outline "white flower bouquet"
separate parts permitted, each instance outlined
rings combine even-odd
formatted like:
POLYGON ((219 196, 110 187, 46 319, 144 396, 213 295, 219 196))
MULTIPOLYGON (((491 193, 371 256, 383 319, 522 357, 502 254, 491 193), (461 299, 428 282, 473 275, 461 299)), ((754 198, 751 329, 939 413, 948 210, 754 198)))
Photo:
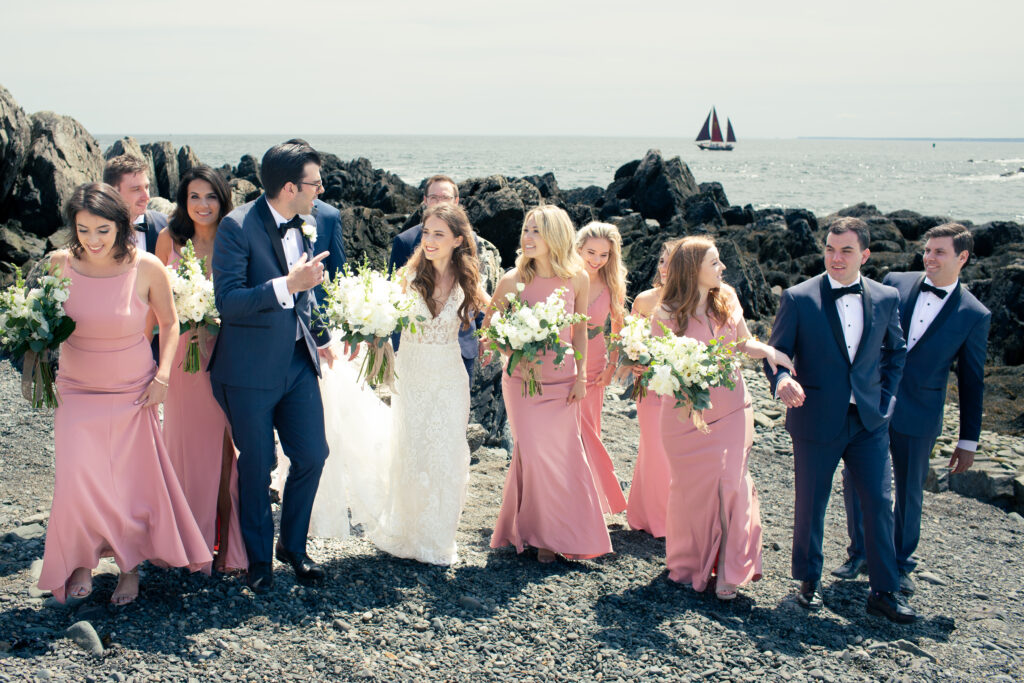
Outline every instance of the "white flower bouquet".
POLYGON ((708 428, 702 417, 703 411, 712 407, 710 396, 710 388, 723 386, 732 389, 736 388, 734 378, 738 362, 735 352, 735 343, 726 343, 720 338, 711 340, 707 344, 689 337, 676 336, 666 329, 666 336, 650 338, 651 363, 640 379, 642 384, 661 396, 673 396, 676 400, 675 408, 688 408, 693 423, 701 431, 706 433, 708 428))
POLYGON ((74 332, 75 322, 65 314, 63 304, 69 297, 70 278, 57 278, 48 267, 35 288, 28 290, 20 271, 13 285, 0 293, 0 346, 12 357, 24 356, 22 392, 34 409, 58 407, 59 399, 55 386, 54 360, 49 355, 74 332))
POLYGON ((407 328, 415 332, 415 322, 424 318, 411 315, 414 299, 402 290, 400 278, 372 269, 365 260, 353 275, 347 264, 339 277, 332 280, 328 277, 323 284, 325 295, 323 307, 317 312, 330 328, 340 330, 341 340, 351 345, 367 343, 367 353, 360 369, 359 377, 372 385, 386 384, 392 387, 394 379, 394 351, 389 342, 391 335, 407 328))
POLYGON ((188 240, 182 250, 179 264, 176 269, 168 266, 170 273, 175 306, 179 321, 179 330, 182 335, 188 335, 188 345, 184 362, 184 371, 190 373, 197 373, 200 369, 200 332, 215 334, 219 331, 219 313, 215 306, 213 282, 204 274, 204 259, 197 259, 192 241, 188 240))
POLYGON ((588 319, 585 314, 568 314, 565 308, 563 295, 566 290, 562 288, 555 290, 544 300, 529 307, 519 296, 526 286, 519 282, 516 293, 507 293, 506 298, 509 304, 505 311, 494 313, 489 326, 478 331, 478 335, 488 343, 495 360, 504 352, 511 352, 506 371, 510 377, 519 363, 525 363, 523 396, 532 396, 542 394, 538 366, 533 362, 543 353, 551 351, 555 354, 554 365, 562 365, 566 353, 572 348, 559 338, 559 331, 565 327, 577 324, 588 319))
MULTIPOLYGON (((650 333, 650 320, 642 316, 626 315, 622 327, 618 334, 611 337, 610 342, 610 349, 618 352, 618 367, 622 368, 631 367, 648 367, 651 362, 651 349, 652 337, 650 333)), ((634 401, 641 399, 646 395, 646 388, 637 376, 633 382, 631 397, 634 401)))

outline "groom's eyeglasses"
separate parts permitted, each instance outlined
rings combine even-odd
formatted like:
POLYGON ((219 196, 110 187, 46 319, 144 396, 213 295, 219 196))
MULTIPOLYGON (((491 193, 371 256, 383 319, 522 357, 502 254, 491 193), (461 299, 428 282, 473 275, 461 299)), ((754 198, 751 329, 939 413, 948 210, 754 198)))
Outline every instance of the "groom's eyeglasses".
POLYGON ((301 180, 300 179, 299 184, 308 185, 312 186, 318 189, 318 190, 324 187, 323 182, 321 181, 312 182, 301 180))

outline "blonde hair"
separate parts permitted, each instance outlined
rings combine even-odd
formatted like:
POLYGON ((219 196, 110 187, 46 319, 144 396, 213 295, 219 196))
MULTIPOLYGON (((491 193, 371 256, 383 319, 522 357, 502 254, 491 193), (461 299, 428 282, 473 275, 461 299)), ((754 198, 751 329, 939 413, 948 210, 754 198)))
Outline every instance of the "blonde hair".
POLYGON ((625 303, 627 270, 622 263, 621 248, 621 236, 616 226, 608 223, 598 222, 590 222, 578 231, 576 235, 576 251, 581 253, 587 241, 591 239, 603 239, 608 241, 610 245, 608 260, 600 270, 599 275, 609 290, 611 315, 612 319, 621 322, 625 313, 624 305, 625 303))
MULTIPOLYGON (((562 209, 554 205, 542 205, 530 210, 524 218, 523 230, 532 217, 538 228, 541 236, 548 248, 548 257, 555 275, 562 279, 570 279, 584 270, 582 259, 574 247, 575 230, 567 213, 562 209)), ((526 256, 523 252, 521 235, 515 266, 522 282, 528 285, 536 274, 536 268, 533 257, 526 256)))

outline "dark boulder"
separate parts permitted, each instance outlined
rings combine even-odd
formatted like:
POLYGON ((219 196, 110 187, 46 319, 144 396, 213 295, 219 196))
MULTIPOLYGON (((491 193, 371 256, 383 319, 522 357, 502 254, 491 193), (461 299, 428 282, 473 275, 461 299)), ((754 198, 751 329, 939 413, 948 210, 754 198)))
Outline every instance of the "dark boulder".
POLYGON ((988 257, 996 253, 999 248, 1015 243, 1024 242, 1024 230, 1020 224, 1007 221, 995 221, 974 227, 971 231, 974 238, 974 254, 979 257, 988 257))
POLYGON ((18 104, 8 90, 0 84, 0 206, 8 195, 20 173, 32 141, 32 128, 30 118, 18 104))
POLYGON ((769 319, 776 313, 776 303, 770 287, 757 263, 745 257, 731 239, 719 236, 715 241, 723 264, 727 265, 723 278, 735 289, 742 305, 745 317, 752 320, 769 319))
POLYGON ((990 279, 970 283, 970 289, 992 313, 988 350, 989 357, 999 363, 1015 366, 1024 364, 1024 259, 1000 269, 997 275, 990 279))
POLYGON ((722 217, 727 225, 743 226, 752 224, 754 220, 752 207, 749 204, 743 207, 737 206, 732 206, 722 212, 722 217))
POLYGON ((101 180, 104 162, 97 142, 76 120, 49 112, 41 112, 32 115, 32 141, 19 178, 6 203, 4 214, 18 219, 24 229, 38 236, 47 236, 63 224, 61 213, 66 202, 79 184, 101 180))
POLYGON ((682 209, 686 198, 699 193, 697 184, 687 165, 677 157, 665 161, 658 150, 651 149, 637 164, 631 174, 627 174, 627 168, 632 167, 632 162, 620 168, 616 173, 616 178, 608 188, 607 192, 608 202, 616 199, 629 201, 630 206, 647 218, 653 218, 663 225, 667 224, 675 214, 682 209))
POLYGON ((783 210, 783 216, 788 227, 792 230, 794 225, 802 221, 806 223, 812 232, 817 232, 819 229, 819 224, 816 216, 809 210, 797 208, 793 209, 792 208, 783 210))
POLYGON ((911 241, 919 240, 927 230, 947 221, 943 218, 931 216, 924 216, 913 211, 905 210, 899 210, 886 214, 886 218, 897 228, 905 239, 911 241))
POLYGON ((247 180, 255 186, 259 188, 263 187, 259 176, 260 168, 260 164, 256 157, 250 154, 245 154, 240 159, 238 164, 232 171, 233 176, 247 180))
POLYGON ((370 161, 364 158, 343 162, 335 155, 328 153, 321 153, 322 162, 321 173, 325 187, 325 193, 321 198, 335 205, 361 206, 376 209, 388 214, 402 213, 407 214, 416 210, 422 198, 419 190, 401 180, 399 176, 380 169, 374 169, 370 161))
POLYGON ((562 192, 560 190, 555 177, 553 173, 549 172, 540 176, 536 175, 528 176, 524 176, 523 179, 536 187, 542 197, 547 200, 558 199, 564 199, 562 192))
POLYGON ((468 215, 471 223, 478 234, 495 245, 501 253, 503 266, 510 267, 514 262, 519 243, 519 237, 526 212, 540 203, 540 193, 535 187, 517 178, 510 182, 505 176, 495 175, 490 177, 465 180, 460 186, 460 200, 468 215))
POLYGON ((576 188, 563 191, 562 195, 567 204, 571 204, 575 203, 588 205, 597 208, 602 204, 604 199, 605 189, 595 185, 592 185, 584 188, 576 188))
POLYGON ((727 224, 722 214, 720 205, 716 200, 713 191, 705 191, 686 198, 684 202, 683 213, 686 222, 690 225, 710 225, 722 227, 727 224))
POLYGON ((851 217, 864 218, 882 215, 875 205, 868 204, 864 202, 859 203, 842 209, 829 217, 851 217))
POLYGON ((363 207, 339 207, 343 238, 348 259, 353 265, 361 263, 365 257, 372 267, 381 269, 385 268, 393 239, 398 232, 398 227, 388 222, 381 210, 363 207))
POLYGON ((228 181, 229 188, 231 193, 232 203, 236 208, 259 197, 262 193, 262 190, 246 178, 239 178, 235 177, 228 181))
POLYGON ((488 446, 502 446, 507 416, 503 399, 501 383, 503 368, 500 360, 489 362, 486 366, 482 364, 483 354, 475 365, 471 388, 470 422, 480 423, 488 433, 485 442, 488 446))
POLYGON ((722 184, 718 182, 707 182, 700 183, 698 187, 701 194, 708 195, 713 199, 720 209, 724 211, 730 207, 729 203, 722 184))
POLYGON ((151 191, 151 195, 158 195, 173 201, 176 196, 180 179, 180 173, 177 153, 170 142, 164 141, 142 145, 143 152, 153 161, 157 183, 151 191))
POLYGON ((194 167, 198 166, 202 163, 192 148, 188 145, 184 145, 177 151, 177 159, 179 174, 182 176, 194 167))
POLYGON ((42 258, 46 250, 46 241, 23 230, 18 221, 13 220, 5 224, 0 224, 0 261, 6 262, 20 266, 31 260, 42 258))

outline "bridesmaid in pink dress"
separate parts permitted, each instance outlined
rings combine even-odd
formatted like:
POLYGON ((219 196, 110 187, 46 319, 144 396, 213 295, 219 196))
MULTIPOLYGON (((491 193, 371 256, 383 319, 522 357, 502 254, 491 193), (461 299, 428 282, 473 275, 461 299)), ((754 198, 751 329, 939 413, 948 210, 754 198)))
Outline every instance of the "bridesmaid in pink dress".
MULTIPOLYGON (((691 584, 695 591, 704 591, 714 573, 716 595, 723 600, 735 599, 738 587, 762 578, 761 538, 762 532, 756 489, 748 471, 748 459, 753 437, 753 414, 750 398, 738 368, 735 389, 711 388, 711 408, 702 413, 710 432, 703 433, 695 428, 687 410, 676 408, 672 398, 663 399, 660 419, 662 439, 672 472, 669 496, 666 536, 666 562, 671 580, 691 584)), ((712 239, 702 236, 684 237, 671 255, 666 282, 662 289, 661 305, 652 318, 652 334, 662 335, 662 322, 671 332, 707 342, 714 338, 738 342, 737 348, 752 358, 765 358, 773 365, 793 366, 786 355, 750 337, 735 291, 721 280, 724 267, 712 239)))
MULTIPOLYGON (((223 572, 243 571, 248 567, 248 561, 239 525, 236 456, 225 415, 213 396, 206 365, 215 337, 200 333, 201 370, 196 373, 185 373, 184 362, 190 332, 181 338, 171 369, 170 381, 163 413, 163 431, 167 450, 185 496, 211 553, 215 553, 214 569, 223 572)), ((230 191, 221 176, 209 166, 201 165, 191 169, 183 176, 177 195, 177 208, 167 227, 158 237, 155 253, 165 264, 176 268, 180 261, 180 250, 190 239, 198 258, 205 259, 206 274, 209 278, 213 246, 219 220, 232 209, 230 191)))
POLYGON ((626 509, 626 501, 611 458, 601 439, 601 412, 603 407, 604 387, 608 385, 615 371, 618 358, 609 358, 604 332, 605 321, 611 318, 611 334, 617 334, 621 329, 624 313, 626 269, 621 265, 621 237, 615 225, 593 222, 580 229, 576 236, 576 248, 582 258, 589 281, 587 373, 586 395, 581 403, 581 434, 588 461, 597 481, 604 514, 616 514, 626 509))
MULTIPOLYGON (((561 331, 562 339, 582 357, 578 364, 570 352, 561 367, 555 367, 550 353, 539 362, 543 394, 525 398, 521 370, 517 367, 512 377, 503 371, 502 391, 515 446, 504 487, 502 504, 490 544, 492 548, 513 544, 520 553, 527 544, 536 548, 539 562, 553 562, 557 553, 572 560, 595 557, 611 552, 611 544, 602 512, 600 495, 580 437, 580 402, 586 394, 586 322, 561 331)), ((568 312, 585 308, 588 300, 588 279, 573 244, 574 230, 566 211, 548 204, 531 210, 525 217, 516 267, 502 277, 492 300, 500 311, 508 293, 515 292, 519 284, 526 286, 519 296, 528 304, 536 303, 562 287, 568 312)))
POLYGON ((77 188, 65 211, 72 230, 69 249, 55 252, 50 259, 58 273, 71 279, 70 296, 63 306, 77 327, 61 348, 57 385, 60 403, 54 414, 55 458, 55 485, 39 587, 63 603, 67 597, 84 598, 92 591, 91 571, 103 556, 113 556, 122 572, 110 601, 119 606, 137 598, 139 583, 137 565, 143 561, 198 570, 208 568, 212 558, 187 505, 164 446, 156 410, 166 395, 171 363, 178 340, 178 328, 168 276, 162 263, 152 255, 137 252, 130 242, 131 229, 128 206, 112 187, 94 182, 77 188), (160 329, 160 364, 157 368, 145 333, 149 309, 154 310, 160 329))
MULTIPOLYGON (((650 390, 637 404, 637 416, 640 432, 638 452, 627 504, 627 522, 632 529, 645 531, 658 539, 665 536, 669 487, 671 474, 666 453, 661 441, 660 413, 662 398, 650 390)), ((652 288, 638 294, 633 303, 631 315, 649 318, 660 303, 660 288, 666 277, 669 256, 678 239, 663 243, 652 288)))

